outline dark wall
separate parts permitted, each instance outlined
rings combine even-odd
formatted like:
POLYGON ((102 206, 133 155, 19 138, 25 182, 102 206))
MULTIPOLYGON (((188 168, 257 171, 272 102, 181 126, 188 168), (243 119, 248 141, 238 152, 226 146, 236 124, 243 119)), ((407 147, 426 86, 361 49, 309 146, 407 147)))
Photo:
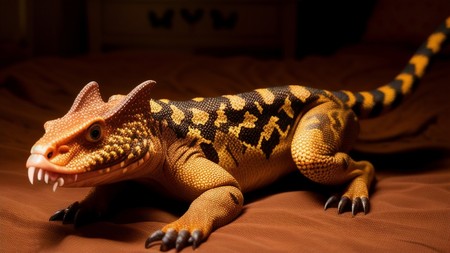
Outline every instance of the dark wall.
POLYGON ((299 1, 297 5, 297 57, 304 56, 310 54, 329 54, 341 47, 349 44, 358 42, 363 34, 367 25, 367 22, 375 5, 376 0, 357 0, 337 1, 317 0, 315 1, 299 1))
POLYGON ((51 55, 70 56, 85 53, 87 52, 87 37, 86 2, 83 0, 38 0, 32 4, 29 17, 31 21, 33 50, 34 55, 51 55))
MULTIPOLYGON (((21 0, 17 2, 10 0, 10 4, 3 6, 13 12, 17 18, 26 16, 26 36, 20 39, 21 47, 26 47, 29 56, 46 56, 50 55, 69 56, 84 54, 89 52, 89 37, 87 15, 88 0, 21 0), (26 8, 18 9, 18 3, 26 4, 26 8), (17 13, 18 10, 27 13, 17 13)), ((367 22, 376 0, 357 1, 355 0, 343 1, 311 0, 295 0, 296 10, 295 35, 291 37, 296 38, 295 55, 301 57, 310 54, 329 54, 346 44, 357 42, 366 28, 367 22)), ((1 40, 0 44, 14 45, 19 43, 18 38, 13 38, 9 41, 1 40)), ((257 54, 262 52, 247 50, 236 50, 235 54, 257 54)), ((11 35, 5 31, 0 30, 0 35, 2 39, 11 35)), ((13 14, 9 21, 0 19, 0 21, 6 22, 17 23, 13 14)), ((268 57, 281 57, 283 54, 272 54, 268 57)), ((9 50, 4 47, 0 47, 2 51, 9 50)), ((273 52, 282 52, 281 48, 273 52)))

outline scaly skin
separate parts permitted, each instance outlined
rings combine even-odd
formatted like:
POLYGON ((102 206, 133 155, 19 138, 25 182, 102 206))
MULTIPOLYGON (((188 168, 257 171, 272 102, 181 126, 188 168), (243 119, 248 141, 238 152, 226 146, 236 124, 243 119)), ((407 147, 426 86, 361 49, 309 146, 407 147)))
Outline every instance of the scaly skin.
POLYGON ((143 82, 127 95, 115 95, 105 102, 101 99, 97 82, 91 82, 83 88, 68 113, 61 118, 47 122, 44 126, 45 134, 33 147, 27 164, 30 183, 35 179, 53 183, 53 190, 60 186, 75 187, 96 186, 85 199, 55 213, 50 219, 79 225, 104 216, 116 195, 127 189, 127 181, 137 180, 169 195, 191 203, 189 209, 182 217, 150 235, 145 244, 146 248, 152 246, 154 242, 161 241, 161 251, 175 247, 178 251, 190 244, 196 247, 209 236, 213 230, 227 224, 240 214, 244 202, 243 193, 269 184, 296 169, 311 180, 328 185, 348 185, 341 196, 331 196, 325 205, 325 209, 338 201, 338 212, 342 213, 349 204, 354 215, 361 211, 365 213, 369 211, 369 189, 374 177, 374 167, 367 161, 355 161, 347 154, 358 135, 359 126, 357 117, 363 118, 376 116, 393 108, 407 95, 411 93, 417 81, 423 74, 431 56, 438 52, 450 29, 450 17, 444 23, 413 56, 404 70, 391 82, 375 90, 362 92, 337 91, 333 92, 295 85, 262 89, 235 95, 228 95, 212 98, 196 98, 186 101, 157 100, 150 97, 154 81, 143 82))

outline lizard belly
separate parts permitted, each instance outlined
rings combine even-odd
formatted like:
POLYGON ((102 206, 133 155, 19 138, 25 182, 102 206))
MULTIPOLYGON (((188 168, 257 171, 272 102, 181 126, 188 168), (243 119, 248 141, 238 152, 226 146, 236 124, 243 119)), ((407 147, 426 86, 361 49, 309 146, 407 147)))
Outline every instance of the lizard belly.
POLYGON ((292 139, 292 132, 282 140, 275 147, 268 158, 260 148, 243 144, 237 137, 224 134, 216 136, 217 139, 215 148, 218 152, 219 160, 219 165, 226 169, 239 183, 243 192, 246 192, 260 188, 273 182, 292 171, 296 168, 291 156, 290 147, 292 139))

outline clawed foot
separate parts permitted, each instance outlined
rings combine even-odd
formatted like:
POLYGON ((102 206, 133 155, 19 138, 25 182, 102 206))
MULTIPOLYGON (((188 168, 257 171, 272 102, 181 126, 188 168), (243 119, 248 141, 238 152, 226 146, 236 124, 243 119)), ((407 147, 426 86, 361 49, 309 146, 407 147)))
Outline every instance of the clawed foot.
POLYGON ((189 244, 192 244, 193 249, 197 248, 203 240, 203 233, 199 230, 195 230, 191 233, 187 230, 182 230, 179 232, 174 229, 169 229, 165 234, 161 229, 155 232, 149 236, 145 243, 145 247, 147 248, 151 247, 152 242, 161 241, 160 251, 167 251, 175 247, 177 251, 181 250, 189 244))
POLYGON ((371 186, 374 179, 374 170, 372 164, 366 161, 362 161, 358 162, 352 162, 353 166, 360 169, 358 175, 349 182, 347 187, 344 191, 341 198, 337 195, 331 196, 326 202, 324 206, 325 210, 333 204, 337 203, 338 213, 340 214, 344 212, 347 208, 347 207, 351 206, 352 215, 355 216, 358 212, 362 211, 365 215, 370 211, 369 194, 369 189, 371 186))
POLYGON ((338 202, 338 213, 340 214, 344 212, 347 206, 351 205, 352 215, 355 216, 358 212, 363 211, 365 215, 366 214, 370 211, 370 206, 369 199, 366 197, 356 197, 352 199, 346 196, 342 196, 339 201, 339 197, 336 195, 332 195, 326 202, 324 206, 324 210, 328 209, 333 204, 338 202))
POLYGON ((81 226, 91 222, 99 218, 101 215, 94 213, 94 212, 82 207, 78 201, 72 204, 66 208, 56 211, 54 215, 49 218, 49 221, 62 221, 63 224, 74 224, 75 228, 81 226))

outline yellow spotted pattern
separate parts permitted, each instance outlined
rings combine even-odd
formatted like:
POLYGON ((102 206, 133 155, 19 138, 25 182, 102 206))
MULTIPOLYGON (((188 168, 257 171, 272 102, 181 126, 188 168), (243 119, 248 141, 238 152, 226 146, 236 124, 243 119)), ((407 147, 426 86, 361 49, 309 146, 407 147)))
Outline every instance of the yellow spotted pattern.
POLYGON ((225 115, 225 111, 226 105, 222 103, 223 104, 220 104, 219 108, 216 113, 217 113, 217 118, 214 123, 214 125, 218 128, 223 124, 224 124, 228 122, 227 116, 225 115))
POLYGON ((182 121, 184 119, 185 115, 180 109, 173 105, 170 105, 170 107, 173 113, 172 113, 171 117, 172 121, 179 125, 182 121))
POLYGON ((194 108, 191 109, 191 110, 193 114, 192 120, 192 124, 193 123, 197 125, 203 125, 208 121, 209 115, 207 112, 194 108))
POLYGON ((270 90, 266 89, 256 89, 255 91, 259 93, 263 99, 264 103, 268 105, 272 104, 274 102, 275 98, 275 96, 270 90))
POLYGON ((234 110, 238 110, 238 111, 243 109, 246 104, 246 101, 242 98, 236 95, 226 95, 222 96, 230 100, 231 106, 234 110))

